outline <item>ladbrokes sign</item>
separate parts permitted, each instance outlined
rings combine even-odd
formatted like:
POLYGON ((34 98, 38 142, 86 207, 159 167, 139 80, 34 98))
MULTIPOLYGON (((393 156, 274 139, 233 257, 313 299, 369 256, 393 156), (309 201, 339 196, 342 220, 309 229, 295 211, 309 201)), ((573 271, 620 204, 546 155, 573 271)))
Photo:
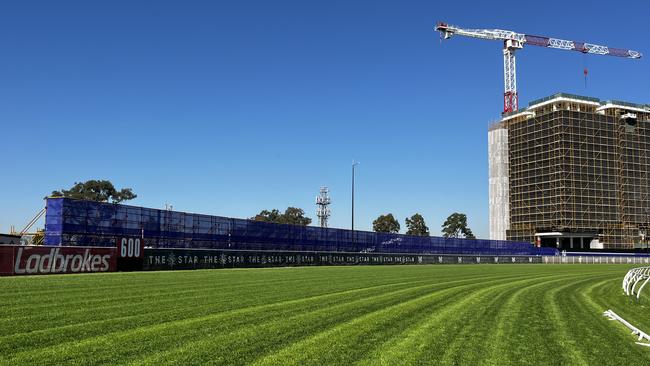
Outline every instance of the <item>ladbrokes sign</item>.
POLYGON ((116 270, 116 248, 64 247, 45 247, 23 246, 13 246, 11 247, 0 247, 0 274, 7 275, 24 275, 66 273, 107 272, 116 270))

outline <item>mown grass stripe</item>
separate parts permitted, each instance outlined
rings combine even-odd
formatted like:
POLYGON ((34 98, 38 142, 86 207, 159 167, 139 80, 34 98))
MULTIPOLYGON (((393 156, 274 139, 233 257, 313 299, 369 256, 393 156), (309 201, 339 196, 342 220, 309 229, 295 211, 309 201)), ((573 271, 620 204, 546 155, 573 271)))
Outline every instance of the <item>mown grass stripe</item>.
POLYGON ((466 266, 446 265, 442 266, 376 266, 196 271, 32 277, 0 279, 0 364, 201 364, 293 363, 310 364, 478 364, 644 364, 650 362, 647 349, 636 346, 626 330, 602 317, 602 311, 610 307, 639 327, 650 325, 649 296, 637 303, 621 294, 620 281, 630 265, 492 265, 466 266))
MULTIPOLYGON (((409 329, 394 340, 378 347, 378 353, 375 357, 369 358, 369 361, 378 360, 380 364, 417 364, 423 361, 430 363, 445 363, 444 359, 446 348, 458 335, 463 326, 468 322, 467 318, 472 311, 476 312, 488 305, 488 303, 505 294, 511 289, 516 288, 530 282, 541 281, 546 281, 546 278, 528 276, 502 284, 495 284, 468 295, 461 301, 439 309, 432 313, 420 324, 409 329)), ((472 351, 465 348, 464 354, 472 351)), ((456 363, 454 359, 452 363, 456 363)))
MULTIPOLYGON (((259 288, 269 284, 267 280, 262 279, 240 283, 229 283, 227 278, 218 275, 214 280, 215 282, 177 281, 169 282, 165 281, 166 275, 158 278, 147 278, 153 281, 130 281, 131 278, 138 278, 125 274, 118 284, 112 285, 103 284, 99 288, 94 281, 87 286, 79 286, 89 280, 82 275, 73 275, 74 279, 67 283, 66 287, 49 290, 40 289, 33 291, 17 291, 20 296, 12 298, 12 301, 1 301, 2 308, 9 310, 14 307, 24 310, 23 304, 31 302, 30 296, 35 296, 41 298, 55 296, 59 299, 56 303, 43 303, 28 309, 45 310, 50 306, 71 305, 80 302, 90 305, 94 302, 105 301, 103 297, 99 299, 86 299, 90 293, 99 295, 110 293, 118 299, 127 300, 135 294, 141 293, 143 289, 150 290, 156 290, 156 293, 176 293, 174 287, 197 288, 216 287, 221 283, 228 283, 227 288, 232 291, 249 287, 259 288), (113 290, 118 290, 114 294, 113 290)), ((297 283, 312 282, 319 277, 305 277, 276 280, 273 285, 279 287, 295 285, 297 283)), ((363 283, 362 279, 351 277, 349 284, 363 283)), ((50 276, 39 276, 44 280, 53 277, 63 277, 67 275, 54 275, 50 276)), ((11 287, 2 282, 2 290, 11 291, 11 287)), ((84 275, 90 277, 96 276, 97 274, 84 275)), ((10 279, 20 278, 22 280, 26 279, 21 277, 9 278, 10 279)), ((367 281, 373 278, 362 278, 367 281)), ((137 273, 127 273, 132 276, 137 273)), ((338 282, 331 282, 340 285, 338 282)), ((171 272, 161 272, 167 274, 171 272)))
POLYGON ((234 345, 243 344, 248 346, 237 349, 237 363, 249 363, 252 359, 249 355, 259 354, 263 349, 266 353, 271 350, 284 347, 287 343, 296 341, 316 331, 332 327, 368 313, 419 299, 424 296, 430 296, 431 291, 436 291, 437 296, 441 296, 447 293, 454 294, 459 292, 467 285, 478 286, 477 280, 460 282, 456 281, 441 284, 422 286, 417 293, 408 296, 404 293, 396 292, 368 299, 332 306, 324 306, 309 313, 296 315, 286 319, 277 319, 271 322, 251 325, 232 333, 221 334, 215 337, 205 338, 154 357, 151 361, 147 359, 147 364, 154 364, 163 359, 173 359, 181 363, 191 362, 197 364, 196 359, 183 359, 181 355, 196 354, 189 350, 202 350, 206 354, 219 355, 220 360, 229 359, 232 363, 232 358, 226 357, 234 345), (270 337, 275 334, 281 334, 281 337, 270 337), (381 298, 387 300, 380 303, 381 298))
MULTIPOLYGON (((444 338, 441 334, 440 339, 448 339, 446 343, 438 343, 437 348, 442 355, 441 364, 468 364, 466 365, 485 363, 490 344, 496 341, 495 336, 500 316, 505 312, 505 305, 509 300, 522 294, 537 286, 543 285, 544 283, 562 281, 555 276, 544 276, 531 278, 517 283, 516 286, 511 286, 499 292, 493 297, 484 302, 476 302, 456 313, 450 318, 443 320, 458 325, 457 330, 448 332, 444 338)), ((427 349, 427 354, 432 354, 433 349, 427 349)))
MULTIPOLYGON (((400 303, 368 314, 313 335, 308 338, 258 360, 254 364, 258 365, 281 364, 348 364, 357 360, 378 342, 402 331, 430 314, 428 309, 444 307, 448 304, 465 302, 471 295, 466 294, 472 290, 473 286, 467 285, 460 288, 454 295, 443 298, 438 302, 431 302, 441 296, 437 292, 414 300, 400 303)), ((491 283, 510 283, 515 277, 496 280, 487 279, 474 286, 483 287, 491 283)), ((487 291, 483 289, 477 292, 487 291)))
MULTIPOLYGON (((592 293, 593 289, 612 282, 611 278, 593 283, 588 286, 584 286, 573 291, 567 290, 563 296, 558 293, 558 305, 568 310, 563 314, 568 324, 582 331, 576 336, 577 342, 581 344, 582 353, 586 364, 602 363, 605 359, 610 364, 625 364, 627 360, 646 356, 646 362, 650 361, 650 355, 645 348, 633 344, 636 338, 630 334, 629 329, 617 322, 610 321, 601 314, 605 309, 596 304, 587 294, 592 293), (612 333, 608 340, 608 348, 598 347, 585 347, 586 340, 593 339, 608 333, 612 333)), ((620 289, 618 285, 617 293, 620 289)))
MULTIPOLYGON (((179 320, 166 320, 153 325, 148 324, 146 325, 138 324, 134 327, 125 330, 121 330, 94 337, 88 337, 78 343, 78 346, 94 343, 112 342, 116 339, 126 338, 136 336, 143 338, 147 338, 149 334, 162 333, 177 334, 178 328, 182 326, 188 328, 206 326, 206 322, 211 320, 221 322, 229 316, 239 316, 243 318, 250 318, 252 313, 258 311, 263 311, 270 312, 274 309, 279 309, 288 308, 292 306, 296 307, 304 302, 312 302, 316 304, 328 295, 313 297, 314 298, 287 301, 260 306, 257 306, 203 316, 179 320), (173 329, 175 332, 171 333, 173 329)), ((20 347, 20 341, 27 339, 13 339, 11 343, 7 343, 7 347, 20 347)), ((63 345, 58 343, 37 351, 47 352, 63 345)), ((57 337, 53 337, 51 333, 47 332, 43 334, 43 340, 52 339, 57 339, 57 337)), ((345 292, 335 296, 345 296, 349 294, 345 292)), ((28 354, 34 354, 36 350, 32 349, 28 354)), ((125 347, 128 349, 132 348, 130 344, 125 347)), ((136 323, 138 319, 129 319, 136 323)), ((77 335, 74 331, 71 335, 77 335)), ((422 287, 431 286, 431 285, 420 286, 422 287)), ((143 344, 148 341, 144 339, 143 344)), ((28 336, 33 337, 34 333, 28 336)), ((20 352, 17 357, 21 357, 20 352)))
MULTIPOLYGON (((53 326, 40 330, 0 337, 0 355, 20 351, 22 347, 34 348, 29 342, 36 342, 41 347, 63 343, 68 339, 75 339, 85 334, 97 336, 104 334, 111 334, 117 332, 124 332, 134 328, 142 329, 147 326, 152 325, 159 327, 169 322, 174 323, 184 320, 201 319, 215 313, 227 314, 229 311, 244 312, 249 309, 280 307, 290 304, 297 305, 304 301, 320 301, 325 298, 343 296, 357 292, 371 291, 375 289, 383 290, 394 285, 380 285, 367 288, 348 290, 296 299, 283 300, 279 302, 272 302, 262 305, 246 306, 240 303, 240 308, 229 307, 224 309, 219 305, 230 303, 226 297, 223 301, 213 302, 208 301, 202 305, 195 304, 191 309, 174 307, 170 309, 155 311, 149 311, 139 314, 123 316, 119 314, 112 318, 97 321, 90 318, 84 322, 53 326)), ((248 299, 255 299, 255 293, 248 293, 248 299)), ((288 293, 293 293, 295 289, 284 289, 288 293)), ((401 285, 413 285, 407 282, 401 285)))
POLYGON ((549 338, 558 345, 563 355, 567 357, 567 362, 574 365, 588 365, 582 352, 576 339, 567 328, 576 325, 567 323, 566 314, 569 309, 564 308, 560 309, 558 302, 558 295, 563 295, 580 287, 583 283, 593 281, 593 277, 590 278, 574 281, 546 291, 543 295, 543 299, 544 309, 547 315, 547 321, 551 324, 549 338))
POLYGON ((391 293, 353 302, 314 308, 312 311, 291 316, 287 318, 275 318, 270 321, 248 324, 233 331, 204 338, 200 340, 191 342, 146 360, 145 364, 156 364, 162 359, 172 359, 176 362, 198 364, 206 359, 195 358, 196 350, 205 355, 215 355, 217 362, 232 364, 245 364, 249 362, 261 351, 269 351, 300 339, 320 329, 351 320, 366 313, 399 303, 424 296, 430 292, 431 288, 423 288, 415 294, 391 293), (192 355, 188 359, 185 355, 192 355))
MULTIPOLYGON (((229 300, 230 296, 246 292, 241 288, 225 291, 209 288, 200 288, 190 291, 180 290, 175 293, 173 297, 166 294, 162 296, 150 296, 144 295, 131 297, 127 299, 121 298, 113 299, 102 306, 93 306, 93 318, 89 321, 86 306, 71 309, 61 308, 54 311, 41 312, 36 316, 27 314, 23 315, 8 314, 0 319, 0 335, 5 336, 26 332, 32 333, 38 330, 49 329, 70 324, 78 325, 88 323, 96 323, 102 320, 113 320, 130 316, 144 314, 150 315, 162 313, 166 310, 150 310, 154 309, 167 309, 167 304, 172 305, 175 310, 181 307, 192 307, 194 311, 204 302, 223 305, 221 312, 235 307, 240 307, 244 304, 232 304, 229 300), (213 300, 218 295, 219 300, 213 300), (27 318, 30 322, 24 322, 27 318)), ((302 286, 296 286, 283 292, 274 292, 275 298, 281 298, 285 301, 292 297, 297 298, 308 297, 311 289, 311 283, 307 283, 302 286)), ((409 283, 427 282, 425 280, 384 284, 377 287, 384 287, 409 283)), ((331 292, 332 288, 325 288, 328 293, 335 294, 342 291, 331 292)), ((357 288, 363 290, 377 286, 357 288)), ((251 300, 256 301, 258 297, 251 296, 251 300)), ((253 288, 251 292, 259 293, 253 288)), ((322 288, 317 293, 324 292, 322 288)), ((268 298, 264 301, 272 300, 268 298)), ((211 311, 216 311, 213 307, 211 311)))
MULTIPOLYGON (((557 288, 556 283, 563 281, 567 283, 575 282, 579 277, 574 274, 562 276, 551 281, 538 283, 529 286, 514 294, 512 298, 504 305, 498 317, 498 321, 492 336, 488 354, 486 356, 484 364, 491 365, 497 365, 510 362, 515 362, 526 364, 544 363, 544 358, 546 354, 555 352, 557 347, 549 337, 550 328, 554 325, 551 320, 546 318, 540 300, 550 289, 557 288), (521 336, 526 337, 533 337, 536 341, 516 347, 512 345, 518 343, 521 336)), ((562 363, 568 362, 564 354, 558 354, 554 359, 562 363)), ((580 277, 588 277, 599 275, 598 271, 587 273, 581 273, 580 277)))
MULTIPOLYGON (((56 312, 42 312, 40 319, 45 320, 40 329, 52 328, 56 326, 64 326, 70 323, 81 325, 74 316, 79 314, 84 322, 95 322, 105 319, 123 318, 133 314, 140 315, 145 311, 147 316, 164 313, 166 310, 149 310, 153 309, 165 309, 167 303, 175 303, 174 309, 180 307, 184 304, 192 305, 193 311, 200 307, 201 301, 207 300, 215 304, 224 305, 221 309, 212 307, 210 311, 229 310, 235 307, 242 307, 255 305, 261 301, 271 302, 275 299, 280 299, 284 301, 293 298, 309 297, 313 293, 336 293, 340 287, 332 288, 327 284, 316 289, 308 282, 307 284, 286 289, 285 293, 274 291, 272 298, 261 299, 257 296, 249 296, 250 303, 231 304, 230 297, 234 295, 247 294, 240 288, 223 290, 207 289, 194 290, 190 292, 184 291, 177 291, 174 297, 167 296, 164 300, 157 300, 157 296, 150 300, 146 295, 130 298, 130 302, 119 300, 117 305, 114 300, 104 306, 93 308, 93 319, 87 319, 87 309, 83 307, 71 310, 63 307, 56 312), (65 322, 57 324, 51 322, 62 318, 65 322), (57 313, 65 314, 65 317, 57 317, 57 313), (113 308, 115 312, 106 311, 113 308), (217 296, 218 300, 210 300, 217 296), (206 294, 195 295, 204 292, 206 294), (287 293, 292 294, 287 297, 287 293)), ((14 327, 14 323, 21 320, 13 316, 9 316, 0 321, 0 331, 4 327, 12 328, 6 332, 0 332, 0 334, 9 335, 26 331, 31 332, 39 330, 38 324, 39 317, 30 317, 31 321, 23 327, 14 327)), ((427 282, 425 280, 414 281, 407 278, 407 282, 391 282, 395 284, 427 282)), ((259 295, 258 289, 253 289, 255 293, 259 295)), ((389 286, 390 282, 379 286, 389 286)), ((356 286, 351 288, 364 289, 356 286)), ((30 315, 24 315, 24 319, 30 315)))

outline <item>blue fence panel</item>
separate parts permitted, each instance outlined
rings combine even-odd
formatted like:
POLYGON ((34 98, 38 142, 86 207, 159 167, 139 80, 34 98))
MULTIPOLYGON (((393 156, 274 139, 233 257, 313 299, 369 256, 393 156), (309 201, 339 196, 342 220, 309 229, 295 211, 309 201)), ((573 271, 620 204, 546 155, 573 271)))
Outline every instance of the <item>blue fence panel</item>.
POLYGON ((62 244, 62 236, 64 220, 64 216, 63 199, 48 199, 46 205, 46 213, 45 228, 44 245, 48 245, 57 246, 62 244))
POLYGON ((45 245, 81 245, 114 246, 117 237, 124 236, 144 237, 145 246, 165 248, 201 248, 255 250, 332 251, 400 253, 491 255, 555 255, 558 251, 553 248, 537 248, 528 243, 505 241, 432 237, 423 237, 330 228, 310 227, 277 224, 248 220, 123 205, 58 198, 47 199, 45 245))

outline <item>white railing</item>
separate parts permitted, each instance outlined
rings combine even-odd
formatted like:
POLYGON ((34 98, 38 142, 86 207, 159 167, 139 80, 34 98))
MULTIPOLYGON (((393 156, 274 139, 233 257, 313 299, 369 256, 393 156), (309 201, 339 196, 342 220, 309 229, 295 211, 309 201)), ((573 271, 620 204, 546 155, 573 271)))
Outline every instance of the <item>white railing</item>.
POLYGON ((637 328, 627 321, 611 310, 607 310, 602 314, 607 317, 611 320, 615 320, 618 321, 630 329, 635 336, 638 336, 638 340, 634 343, 644 346, 650 346, 650 343, 645 343, 639 342, 643 340, 650 341, 650 336, 644 332, 637 328))
MULTIPOLYGON (((647 267, 640 267, 634 268, 628 271, 623 280, 622 285, 623 290, 627 296, 636 296, 637 301, 639 299, 641 292, 645 286, 650 280, 650 267, 646 266, 647 267)), ((607 310, 602 314, 611 320, 618 321, 631 330, 634 335, 638 337, 636 344, 648 347, 650 347, 650 343, 645 343, 641 341, 650 341, 650 335, 636 327, 611 310, 607 310)))
POLYGON ((626 295, 631 296, 636 296, 637 300, 639 299, 641 292, 650 279, 650 267, 637 267, 639 268, 634 268, 628 271, 623 280, 622 287, 626 295), (640 286, 636 286, 640 284, 640 286))
POLYGON ((639 265, 650 264, 650 257, 620 256, 544 256, 542 262, 546 264, 641 264, 639 265))

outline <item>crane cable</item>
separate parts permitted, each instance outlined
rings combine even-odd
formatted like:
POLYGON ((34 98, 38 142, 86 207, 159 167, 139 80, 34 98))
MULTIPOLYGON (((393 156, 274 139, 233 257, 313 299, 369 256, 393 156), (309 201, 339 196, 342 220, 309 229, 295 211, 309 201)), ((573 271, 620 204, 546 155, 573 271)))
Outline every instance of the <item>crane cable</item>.
POLYGON ((583 53, 583 69, 584 79, 585 91, 587 88, 587 79, 588 73, 587 62, 586 53, 583 53))

